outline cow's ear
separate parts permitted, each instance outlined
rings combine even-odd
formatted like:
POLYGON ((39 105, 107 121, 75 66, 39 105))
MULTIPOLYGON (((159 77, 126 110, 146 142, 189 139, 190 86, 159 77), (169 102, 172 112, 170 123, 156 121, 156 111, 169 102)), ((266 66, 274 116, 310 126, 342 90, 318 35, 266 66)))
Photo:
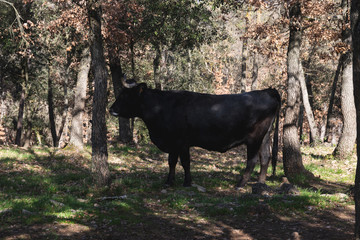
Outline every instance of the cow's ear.
POLYGON ((138 86, 138 95, 140 96, 143 92, 146 88, 147 90, 147 86, 146 83, 140 83, 138 86))

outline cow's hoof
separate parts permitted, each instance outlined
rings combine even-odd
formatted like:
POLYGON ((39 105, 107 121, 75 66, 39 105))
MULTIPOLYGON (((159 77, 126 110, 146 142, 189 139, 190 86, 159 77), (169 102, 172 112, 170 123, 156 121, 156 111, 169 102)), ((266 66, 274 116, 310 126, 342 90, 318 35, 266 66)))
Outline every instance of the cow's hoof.
POLYGON ((186 182, 182 185, 185 187, 191 187, 192 186, 191 182, 186 182))
POLYGON ((169 188, 174 186, 174 182, 170 181, 166 181, 164 185, 165 188, 169 188))
POLYGON ((236 185, 236 188, 241 188, 245 187, 246 183, 247 185, 248 180, 244 179, 244 177, 241 177, 236 185))

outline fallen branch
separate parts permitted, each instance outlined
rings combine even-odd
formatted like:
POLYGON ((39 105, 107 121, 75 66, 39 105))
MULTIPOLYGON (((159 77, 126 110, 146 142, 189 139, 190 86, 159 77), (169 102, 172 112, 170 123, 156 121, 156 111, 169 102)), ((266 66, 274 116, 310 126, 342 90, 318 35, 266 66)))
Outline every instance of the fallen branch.
POLYGON ((112 200, 122 200, 127 199, 127 195, 122 195, 124 196, 118 196, 104 197, 98 198, 95 200, 99 201, 112 200))

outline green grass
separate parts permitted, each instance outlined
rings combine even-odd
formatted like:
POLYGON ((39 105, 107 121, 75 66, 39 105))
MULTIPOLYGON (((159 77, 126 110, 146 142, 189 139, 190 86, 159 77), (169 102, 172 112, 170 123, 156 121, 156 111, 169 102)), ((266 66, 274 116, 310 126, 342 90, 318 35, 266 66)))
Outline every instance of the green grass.
MULTIPOLYGON (((248 192, 242 193, 237 192, 234 187, 238 173, 243 171, 245 167, 244 162, 230 164, 225 161, 216 161, 217 155, 213 157, 196 152, 192 158, 200 161, 194 160, 192 164, 192 173, 194 182, 206 188, 206 192, 201 192, 195 187, 186 188, 182 187, 183 173, 181 166, 177 166, 175 186, 164 191, 164 181, 168 171, 166 156, 152 146, 137 147, 115 146, 110 147, 110 167, 113 177, 111 186, 100 189, 95 188, 90 173, 91 157, 87 148, 84 152, 77 152, 73 149, 57 150, 46 148, 35 148, 31 150, 5 147, 0 148, 0 211, 11 209, 6 213, 6 221, 0 225, 0 233, 13 225, 27 225, 55 223, 83 224, 89 226, 94 222, 108 226, 115 226, 120 230, 126 226, 136 226, 140 223, 150 225, 155 223, 144 223, 144 217, 157 216, 168 218, 173 215, 182 216, 186 213, 187 219, 195 224, 198 219, 206 219, 211 222, 222 218, 247 217, 258 213, 259 204, 266 205, 269 212, 286 214, 290 212, 305 213, 311 208, 320 210, 353 203, 350 199, 344 200, 334 195, 324 194, 322 187, 326 188, 328 182, 335 184, 343 184, 335 190, 345 192, 353 182, 354 174, 352 170, 354 163, 351 159, 345 168, 340 168, 341 162, 322 158, 313 158, 311 153, 304 153, 306 168, 316 175, 320 175, 318 182, 324 185, 316 189, 298 187, 300 194, 296 196, 290 195, 274 194, 270 197, 251 195, 251 184, 258 178, 259 166, 254 170, 250 184, 245 188, 248 192), (126 196, 122 199, 107 201, 98 200, 104 196, 126 196), (327 163, 324 161, 335 161, 336 164, 327 163)), ((273 189, 280 187, 283 174, 282 165, 278 164, 277 177, 266 182, 273 189)), ((271 175, 270 167, 267 175, 271 175)), ((300 177, 299 182, 305 181, 300 177)))

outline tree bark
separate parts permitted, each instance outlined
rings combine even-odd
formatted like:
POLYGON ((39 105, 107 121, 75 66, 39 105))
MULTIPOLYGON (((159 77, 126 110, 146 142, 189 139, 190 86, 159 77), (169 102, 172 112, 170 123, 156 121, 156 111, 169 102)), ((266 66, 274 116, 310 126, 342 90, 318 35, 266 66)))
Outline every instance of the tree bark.
MULTIPOLYGON (((333 155, 342 159, 347 157, 352 154, 354 149, 356 138, 356 112, 354 100, 353 87, 354 89, 352 77, 353 73, 352 62, 352 52, 348 50, 344 55, 341 90, 341 107, 343 118, 343 127, 341 135, 337 146, 334 151, 333 155)), ((344 28, 342 31, 342 38, 343 42, 351 45, 351 34, 350 29, 344 28)), ((348 23, 348 5, 347 1, 342 1, 343 16, 344 20, 344 24, 348 23)))
MULTIPOLYGON (((130 42, 130 49, 131 53, 130 57, 131 63, 131 68, 133 77, 135 77, 136 73, 135 75, 135 58, 134 43, 133 39, 131 39, 130 42)), ((120 66, 120 62, 119 60, 119 64, 120 66)))
POLYGON ((154 81, 155 85, 155 89, 157 89, 162 90, 162 86, 161 81, 159 75, 159 70, 161 54, 161 51, 159 46, 157 46, 155 47, 156 53, 153 63, 154 81))
MULTIPOLYGON (((242 50, 241 64, 240 75, 240 91, 241 93, 246 92, 246 79, 247 63, 246 63, 248 55, 247 48, 247 41, 246 37, 243 41, 242 50)), ((248 20, 246 17, 245 30, 246 32, 248 27, 248 20)))
POLYGON ((64 104, 63 111, 61 119, 61 124, 58 133, 58 147, 61 148, 65 146, 66 145, 65 140, 66 135, 68 132, 68 126, 69 120, 68 122, 69 108, 69 102, 68 87, 70 75, 70 68, 71 60, 73 53, 73 51, 69 51, 71 52, 67 52, 67 62, 63 70, 64 70, 63 75, 64 82, 63 82, 64 104))
POLYGON ((74 107, 72 115, 72 119, 70 139, 70 143, 77 147, 82 148, 84 147, 83 138, 83 116, 85 111, 85 107, 86 93, 91 60, 90 52, 89 48, 85 48, 82 53, 77 80, 75 91, 75 96, 74 107))
POLYGON ((301 39, 302 35, 301 30, 301 7, 299 1, 290 5, 290 36, 289 40, 287 64, 288 78, 288 90, 287 105, 285 115, 283 139, 283 159, 285 175, 291 180, 297 177, 296 176, 305 174, 310 176, 313 175, 305 169, 303 165, 297 126, 296 124, 298 120, 301 101, 300 77, 301 70, 300 51, 301 39))
POLYGON ((23 127, 24 113, 25 106, 26 92, 26 86, 28 82, 28 59, 26 58, 24 58, 23 65, 23 79, 24 81, 22 86, 21 87, 21 93, 19 105, 16 133, 15 142, 16 145, 21 146, 21 139, 23 127))
POLYGON ((257 53, 255 52, 254 51, 253 60, 252 77, 252 81, 251 90, 253 91, 258 89, 258 68, 259 70, 258 62, 259 57, 257 53))
POLYGON ((48 93, 47 97, 48 103, 48 110, 50 126, 51 133, 54 147, 58 146, 58 142, 56 130, 55 118, 53 100, 53 83, 51 75, 51 71, 52 67, 51 66, 51 62, 49 62, 48 74, 48 93))
POLYGON ((30 120, 27 125, 27 128, 25 132, 24 139, 24 143, 23 147, 25 148, 29 148, 31 145, 31 140, 33 131, 32 126, 32 124, 30 120))
POLYGON ((298 120, 298 124, 297 126, 299 129, 299 136, 300 144, 303 144, 304 139, 303 135, 304 136, 303 130, 304 114, 304 106, 302 102, 300 105, 300 107, 298 120))
POLYGON ((332 113, 334 102, 336 90, 337 85, 340 74, 341 73, 344 60, 344 56, 342 54, 339 59, 338 65, 337 68, 332 86, 331 95, 330 94, 329 104, 326 122, 326 127, 325 140, 326 142, 330 142, 330 138, 329 138, 331 126, 330 125, 330 120, 332 116, 332 113))
POLYGON ((107 160, 108 159, 107 142, 107 131, 105 118, 107 97, 107 73, 103 50, 103 45, 101 31, 101 20, 102 12, 100 3, 94 0, 91 0, 87 2, 88 4, 88 13, 90 29, 90 45, 92 65, 91 64, 94 77, 94 93, 93 100, 92 123, 92 171, 95 183, 99 186, 104 186, 110 184, 110 173, 107 160))
POLYGON ((355 239, 360 239, 360 20, 359 16, 360 12, 360 0, 351 0, 351 22, 352 36, 353 58, 353 78, 354 94, 356 111, 357 133, 357 164, 355 182, 355 235, 355 239))
MULTIPOLYGON (((117 56, 113 56, 110 60, 110 68, 112 79, 115 97, 119 96, 120 90, 123 87, 121 81, 123 74, 120 62, 120 60, 117 56)), ((126 118, 119 117, 118 119, 119 125, 119 141, 120 141, 125 144, 129 144, 133 143, 133 130, 130 123, 130 120, 126 118)))
POLYGON ((338 143, 334 151, 333 155, 342 159, 347 157, 352 154, 355 146, 356 136, 356 113, 354 101, 353 87, 352 73, 353 75, 352 62, 352 56, 351 52, 348 52, 345 59, 342 77, 341 94, 341 108, 343 116, 343 123, 344 121, 342 132, 338 143))
POLYGON ((309 97, 305 79, 303 68, 301 63, 300 61, 299 68, 299 79, 302 96, 303 105, 306 113, 310 129, 311 135, 310 139, 311 138, 310 142, 316 144, 318 143, 320 139, 319 135, 319 131, 318 131, 313 113, 309 99, 309 97))
POLYGON ((17 128, 16 134, 15 143, 17 146, 21 146, 21 139, 23 127, 23 120, 25 104, 25 88, 23 85, 21 92, 20 100, 19 105, 18 115, 17 124, 17 128))

